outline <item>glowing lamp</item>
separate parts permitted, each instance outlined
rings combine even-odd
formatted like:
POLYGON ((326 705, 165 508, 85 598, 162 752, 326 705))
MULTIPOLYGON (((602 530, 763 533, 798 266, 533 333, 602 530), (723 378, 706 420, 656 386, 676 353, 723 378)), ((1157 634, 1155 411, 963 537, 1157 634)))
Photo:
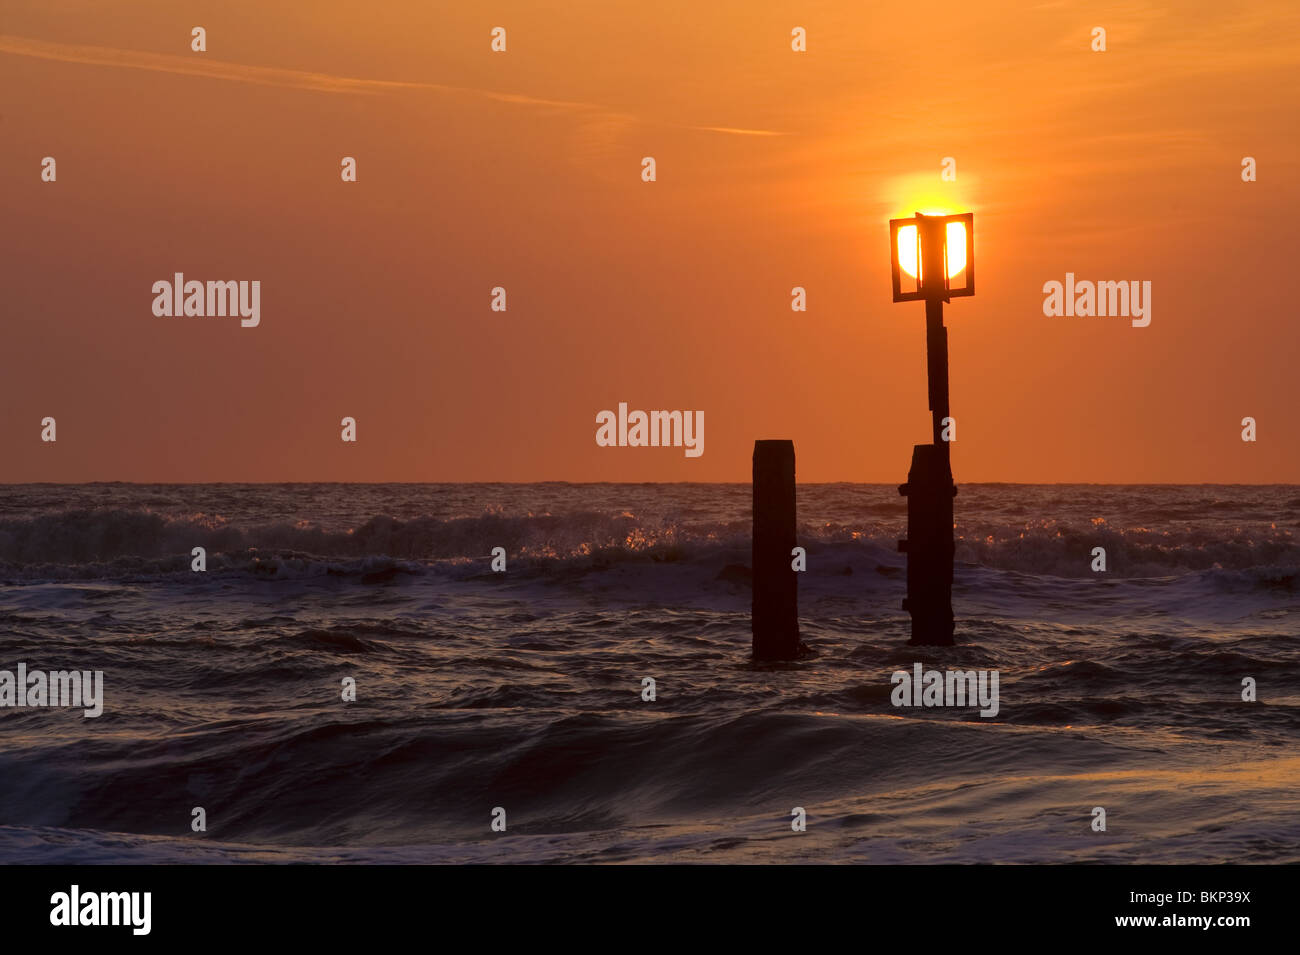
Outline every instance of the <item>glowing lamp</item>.
POLYGON ((974 295, 974 262, 973 213, 944 216, 934 216, 917 213, 914 218, 890 219, 891 270, 894 302, 921 300, 947 301, 952 297, 974 295))

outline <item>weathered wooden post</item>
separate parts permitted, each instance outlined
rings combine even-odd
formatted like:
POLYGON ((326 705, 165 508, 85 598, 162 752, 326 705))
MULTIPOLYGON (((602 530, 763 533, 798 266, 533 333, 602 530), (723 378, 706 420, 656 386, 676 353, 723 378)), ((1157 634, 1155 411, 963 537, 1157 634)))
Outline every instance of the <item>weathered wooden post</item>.
POLYGON ((901 606, 911 614, 912 624, 910 643, 924 645, 952 645, 954 632, 954 617, 951 605, 953 570, 953 498, 955 491, 947 461, 937 445, 915 445, 907 483, 899 487, 899 493, 908 497, 908 538, 899 542, 899 549, 907 554, 907 596, 901 606))
POLYGON ((753 586, 751 623, 754 660, 771 661, 797 659, 800 649, 797 603, 797 577, 792 565, 792 552, 796 544, 795 458, 793 442, 789 440, 757 440, 754 447, 752 480, 753 500, 752 578, 753 586))

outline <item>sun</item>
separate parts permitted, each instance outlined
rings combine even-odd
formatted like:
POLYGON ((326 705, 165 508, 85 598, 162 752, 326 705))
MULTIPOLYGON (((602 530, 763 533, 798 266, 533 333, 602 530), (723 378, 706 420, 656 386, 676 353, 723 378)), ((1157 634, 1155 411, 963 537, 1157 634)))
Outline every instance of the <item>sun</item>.
MULTIPOLYGON (((947 271, 948 279, 956 276, 965 268, 967 259, 967 249, 965 225, 960 222, 949 222, 946 229, 947 247, 947 271)), ((907 275, 920 281, 920 270, 918 258, 918 234, 916 225, 906 225, 897 230, 897 240, 900 266, 907 275)))

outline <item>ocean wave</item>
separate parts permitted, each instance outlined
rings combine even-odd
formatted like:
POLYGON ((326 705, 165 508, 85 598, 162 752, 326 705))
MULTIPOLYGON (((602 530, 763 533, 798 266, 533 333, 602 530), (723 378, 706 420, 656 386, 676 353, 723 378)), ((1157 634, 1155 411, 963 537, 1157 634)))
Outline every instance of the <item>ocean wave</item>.
MULTIPOLYGON (((244 526, 204 514, 170 516, 139 509, 84 509, 0 520, 0 577, 12 580, 51 579, 144 578, 189 574, 194 547, 204 547, 208 572, 278 580, 336 576, 378 585, 432 572, 466 577, 486 573, 494 548, 505 548, 512 574, 578 574, 628 563, 667 563, 723 557, 744 562, 750 548, 749 521, 642 518, 628 511, 510 516, 494 512, 472 517, 399 519, 378 515, 343 531, 302 524, 272 523, 244 526)), ((1220 587, 1295 591, 1300 570, 1300 544, 1289 530, 1273 526, 1233 529, 1180 526, 1164 529, 1113 526, 1099 520, 1083 525, 1052 521, 992 523, 978 520, 956 525, 956 560, 1008 572, 1058 577, 1090 578, 1096 547, 1105 548, 1107 576, 1123 578, 1163 577, 1215 571, 1253 573, 1247 578, 1225 576, 1220 587)), ((867 548, 873 553, 896 553, 896 540, 907 532, 894 521, 857 526, 827 522, 799 525, 798 540, 813 553, 831 551, 836 560, 867 548)))

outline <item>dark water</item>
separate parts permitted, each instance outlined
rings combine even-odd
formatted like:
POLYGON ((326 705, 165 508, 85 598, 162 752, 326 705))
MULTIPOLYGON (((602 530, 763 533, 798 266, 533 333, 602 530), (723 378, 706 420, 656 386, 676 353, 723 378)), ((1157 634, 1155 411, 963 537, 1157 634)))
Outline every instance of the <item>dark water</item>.
POLYGON ((385 861, 1300 861, 1300 587, 1300 487, 963 486, 957 501, 957 648, 910 649, 901 601, 905 504, 894 486, 814 485, 799 488, 800 534, 810 565, 800 579, 801 628, 818 655, 797 664, 764 668, 748 662, 750 588, 730 566, 749 563, 748 485, 538 485, 44 485, 0 487, 0 668, 103 670, 104 715, 87 720, 80 709, 0 708, 0 861, 380 860, 385 861), (925 666, 999 671, 999 714, 982 719, 975 708, 895 708, 890 673, 925 666), (190 572, 192 547, 207 548, 207 573, 190 572), (492 548, 507 550, 507 573, 489 571, 492 548), (506 809, 507 833, 489 831, 493 807, 506 809), (790 831, 792 808, 807 810, 807 832, 790 831), (207 832, 190 831, 191 809, 206 809, 207 832), (1244 677, 1257 681, 1258 703, 1241 701, 1244 677), (340 700, 343 678, 356 679, 357 702, 340 700), (1107 831, 1090 829, 1094 806, 1106 808, 1107 831), (1106 548, 1107 572, 1090 570, 1096 546, 1106 548), (656 680, 657 700, 641 700, 643 678, 656 680))

